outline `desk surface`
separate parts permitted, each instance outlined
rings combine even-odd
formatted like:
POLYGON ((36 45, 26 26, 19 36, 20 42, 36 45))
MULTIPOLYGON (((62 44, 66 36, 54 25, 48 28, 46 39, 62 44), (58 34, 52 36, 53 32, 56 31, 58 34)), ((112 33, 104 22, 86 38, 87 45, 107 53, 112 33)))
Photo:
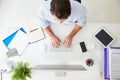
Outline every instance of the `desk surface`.
MULTIPOLYGON (((40 41, 33 44, 30 44, 22 55, 20 56, 15 57, 10 59, 10 60, 19 61, 25 61, 29 62, 31 66, 42 65, 46 64, 49 65, 53 64, 54 65, 77 65, 81 64, 85 66, 88 70, 87 72, 70 72, 66 78, 62 78, 65 79, 71 79, 72 80, 74 78, 75 79, 82 79, 86 80, 90 79, 90 78, 94 80, 100 80, 101 78, 99 77, 100 67, 100 56, 102 53, 103 47, 94 39, 93 35, 98 31, 100 27, 105 27, 116 39, 116 41, 110 46, 120 46, 120 38, 119 36, 120 24, 114 24, 96 23, 89 23, 74 37, 72 45, 72 51, 68 52, 67 51, 51 52, 48 50, 47 50, 48 45, 50 45, 50 40, 47 34, 45 32, 46 36, 46 39, 40 41), (80 48, 79 43, 80 42, 81 42, 83 41, 87 44, 91 44, 91 43, 95 45, 95 48, 91 49, 84 53, 83 54, 80 48), (92 58, 94 61, 94 65, 91 67, 86 66, 85 62, 87 58, 92 58), (93 73, 94 75, 95 76, 91 78, 91 77, 93 73), (79 76, 78 73, 82 75, 83 76, 79 76), (71 78, 70 75, 72 75, 73 78, 71 78), (89 77, 86 77, 87 76, 89 77)), ((52 24, 54 33, 58 36, 63 40, 65 37, 71 30, 73 26, 72 25, 70 26, 62 25, 52 24)), ((49 73, 44 72, 40 72, 38 71, 36 72, 32 71, 36 74, 33 74, 33 79, 31 80, 40 79, 39 74, 44 76, 46 75, 50 77, 49 74, 51 73, 52 77, 53 76, 53 72, 48 72, 49 73)), ((7 51, 5 47, 1 47, 4 44, 0 44, 1 45, 0 47, 2 53, 5 53, 7 51)), ((43 76, 42 79, 44 79, 43 76)), ((46 78, 45 78, 46 80, 48 79, 46 78)), ((53 80, 53 78, 50 79, 53 80)), ((2 41, 2 38, 1 39, 2 41)))

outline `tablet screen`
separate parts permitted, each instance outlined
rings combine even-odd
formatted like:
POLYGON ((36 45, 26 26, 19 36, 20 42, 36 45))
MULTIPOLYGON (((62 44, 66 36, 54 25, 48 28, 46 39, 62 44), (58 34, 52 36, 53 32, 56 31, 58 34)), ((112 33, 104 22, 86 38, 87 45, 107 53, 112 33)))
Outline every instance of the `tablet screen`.
POLYGON ((112 43, 114 39, 110 34, 103 29, 101 29, 95 36, 98 40, 101 44, 102 43, 103 46, 106 47, 112 43))

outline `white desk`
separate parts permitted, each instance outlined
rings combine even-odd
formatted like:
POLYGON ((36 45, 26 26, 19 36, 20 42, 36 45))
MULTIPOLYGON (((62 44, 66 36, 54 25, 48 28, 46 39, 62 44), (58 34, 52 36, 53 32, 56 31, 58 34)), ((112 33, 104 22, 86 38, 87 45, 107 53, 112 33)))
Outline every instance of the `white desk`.
MULTIPOLYGON (((96 33, 101 26, 106 28, 116 39, 116 41, 111 45, 114 46, 120 46, 120 38, 119 36, 120 24, 112 24, 94 23, 89 23, 74 37, 73 42, 72 52, 50 52, 47 50, 43 50, 43 46, 46 47, 48 46, 50 41, 48 35, 46 34, 47 38, 43 40, 35 43, 28 46, 26 50, 22 55, 23 56, 19 56, 9 59, 12 60, 17 61, 21 60, 24 61, 28 61, 32 67, 33 66, 43 64, 54 64, 58 65, 63 64, 68 65, 81 64, 85 65, 85 67, 89 70, 87 71, 67 71, 67 75, 62 77, 56 76, 55 77, 55 72, 57 71, 33 71, 32 74, 32 79, 29 80, 36 80, 40 79, 45 80, 80 80, 100 80, 103 78, 100 78, 100 66, 99 68, 100 62, 100 55, 103 54, 102 49, 103 51, 103 47, 94 39, 93 34, 96 33), (87 51, 89 52, 83 53, 82 53, 79 45, 79 41, 80 42, 83 41, 86 43, 94 43, 96 47, 94 49, 90 50, 87 51), (91 67, 87 67, 85 63, 85 60, 89 58, 92 58, 94 61, 94 65, 91 67)), ((54 27, 57 25, 53 24, 54 28, 53 30, 57 36, 58 35, 61 39, 64 39, 65 35, 69 34, 68 33, 71 29, 71 27, 65 26, 67 27, 59 25, 61 27, 54 27), (59 31, 58 33, 58 29, 59 31)), ((10 74, 7 74, 8 77, 4 78, 7 80, 10 80, 9 77, 10 74)), ((5 51, 2 47, 2 49, 3 54, 6 50, 5 51)), ((62 72, 64 72, 63 70, 62 72)))

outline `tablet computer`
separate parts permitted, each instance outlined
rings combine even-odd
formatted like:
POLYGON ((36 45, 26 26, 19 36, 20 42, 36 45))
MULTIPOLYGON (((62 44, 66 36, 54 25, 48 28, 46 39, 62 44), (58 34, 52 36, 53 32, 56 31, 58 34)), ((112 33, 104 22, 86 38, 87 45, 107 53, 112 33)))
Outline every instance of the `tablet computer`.
POLYGON ((111 45, 115 40, 115 39, 106 29, 102 28, 100 28, 97 32, 96 34, 95 32, 95 37, 98 42, 105 47, 107 47, 111 45))

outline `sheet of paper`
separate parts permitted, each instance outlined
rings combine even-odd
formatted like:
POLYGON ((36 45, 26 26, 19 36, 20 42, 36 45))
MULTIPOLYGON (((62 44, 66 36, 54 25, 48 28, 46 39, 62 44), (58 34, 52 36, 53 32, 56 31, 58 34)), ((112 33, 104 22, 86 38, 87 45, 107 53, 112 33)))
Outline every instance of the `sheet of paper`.
POLYGON ((25 50, 29 43, 29 41, 27 37, 27 36, 23 31, 19 30, 13 39, 8 46, 8 48, 12 49, 15 48, 18 50, 18 54, 21 55, 25 50))
POLYGON ((110 75, 112 79, 120 79, 120 63, 119 65, 120 61, 120 49, 112 49, 111 48, 110 53, 109 57, 110 55, 109 59, 109 63, 110 75))
POLYGON ((119 78, 120 80, 120 53, 112 53, 111 58, 111 78, 119 78))

